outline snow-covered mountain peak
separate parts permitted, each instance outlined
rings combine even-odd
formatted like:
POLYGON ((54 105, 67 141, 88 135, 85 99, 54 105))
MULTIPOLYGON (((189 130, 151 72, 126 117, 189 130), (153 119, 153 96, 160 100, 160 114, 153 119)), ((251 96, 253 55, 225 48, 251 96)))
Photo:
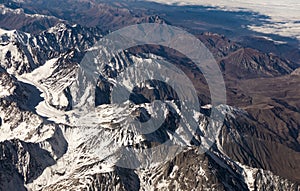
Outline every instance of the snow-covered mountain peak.
MULTIPOLYGON (((53 27, 51 27, 51 28, 47 30, 47 32, 52 33, 60 32, 68 30, 71 30, 68 28, 71 28, 66 25, 68 24, 63 23, 59 23, 53 27)), ((72 26, 72 28, 74 28, 77 26, 72 26)))
POLYGON ((5 45, 6 43, 13 42, 17 43, 28 44, 29 40, 29 38, 32 36, 28 33, 23 32, 16 30, 8 30, 0 29, 0 43, 1 45, 5 45))

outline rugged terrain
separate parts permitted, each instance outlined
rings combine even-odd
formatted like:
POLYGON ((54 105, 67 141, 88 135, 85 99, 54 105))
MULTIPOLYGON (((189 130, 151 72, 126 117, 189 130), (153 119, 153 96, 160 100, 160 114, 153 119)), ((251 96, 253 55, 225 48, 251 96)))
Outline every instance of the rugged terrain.
MULTIPOLYGON (((200 146, 207 131, 209 114, 211 111, 209 90, 203 74, 195 69, 190 60, 180 53, 162 46, 141 46, 132 48, 119 54, 108 65, 107 75, 98 79, 95 104, 99 114, 98 126, 90 127, 74 122, 75 116, 72 112, 77 94, 76 84, 85 83, 78 80, 78 70, 86 52, 109 31, 131 24, 146 22, 170 23, 159 16, 150 14, 143 9, 131 10, 124 4, 79 1, 71 6, 69 0, 62 3, 58 9, 55 3, 28 1, 27 3, 17 2, 5 2, 1 5, 0 62, 0 190, 296 190, 300 190, 300 133, 299 70, 297 60, 288 60, 269 51, 263 52, 232 41, 221 35, 207 32, 197 36, 212 52, 223 73, 227 90, 227 105, 216 106, 217 110, 225 115, 224 123, 212 147, 205 153, 200 153, 200 146), (195 114, 192 120, 197 121, 199 128, 191 141, 180 140, 175 134, 179 132, 189 133, 179 122, 184 116, 178 112, 180 108, 176 102, 178 98, 175 92, 166 84, 153 81, 135 88, 130 101, 120 105, 111 104, 112 79, 126 67, 138 63, 147 62, 153 58, 166 59, 182 70, 195 86, 201 107, 195 114), (137 150, 141 148, 151 148, 168 140, 188 145, 174 158, 168 159, 161 163, 150 163, 155 157, 148 159, 149 164, 135 170, 118 167, 124 160, 122 148, 130 147, 137 150), (142 121, 155 114, 155 100, 164 100, 167 104, 163 105, 163 113, 166 119, 162 126, 153 133, 142 135, 130 128, 127 118, 133 115, 142 121), (42 4, 48 8, 42 9, 42 4)), ((158 156, 163 156, 165 150, 158 150, 158 156)))

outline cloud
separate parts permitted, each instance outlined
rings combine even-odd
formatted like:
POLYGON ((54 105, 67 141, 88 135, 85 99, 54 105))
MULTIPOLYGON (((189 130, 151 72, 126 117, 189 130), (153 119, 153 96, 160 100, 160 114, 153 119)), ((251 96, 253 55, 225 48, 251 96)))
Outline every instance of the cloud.
POLYGON ((186 0, 144 0, 146 1, 150 1, 167 4, 175 4, 180 6, 185 5, 195 5, 210 6, 215 7, 219 9, 230 11, 248 10, 253 12, 257 12, 261 14, 269 17, 266 23, 260 26, 248 26, 248 28, 255 31, 264 33, 269 34, 276 34, 287 37, 294 37, 300 40, 300 1, 296 0, 284 0, 286 1, 278 0, 267 1, 265 0, 252 0, 250 1, 240 0, 186 0))

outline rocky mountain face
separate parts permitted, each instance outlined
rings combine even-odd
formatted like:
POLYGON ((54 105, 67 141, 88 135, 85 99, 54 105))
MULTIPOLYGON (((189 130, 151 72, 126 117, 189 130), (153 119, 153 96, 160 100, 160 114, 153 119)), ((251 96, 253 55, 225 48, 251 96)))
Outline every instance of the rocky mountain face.
POLYGON ((84 28, 78 25, 71 26, 63 23, 60 23, 53 27, 48 30, 44 31, 37 35, 32 35, 28 33, 20 32, 15 30, 11 31, 1 30, 1 48, 1 66, 2 66, 11 73, 23 74, 23 73, 32 71, 39 66, 45 63, 49 59, 57 57, 62 54, 66 53, 72 49, 78 49, 79 51, 83 51, 89 47, 91 47, 95 42, 101 38, 102 34, 100 29, 96 28, 84 28))
POLYGON ((37 33, 47 29, 48 28, 52 27, 58 23, 60 22, 64 22, 64 21, 53 16, 48 16, 46 15, 33 13, 23 9, 17 6, 17 4, 13 2, 10 2, 6 4, 1 4, 0 11, 0 23, 3 29, 15 29, 26 32, 32 32, 37 33))
POLYGON ((1 21, 0 21, 2 28, 9 29, 16 29, 35 34, 54 26, 58 23, 63 23, 78 24, 89 27, 100 27, 104 31, 112 31, 129 25, 148 22, 149 23, 164 23, 165 21, 157 15, 149 15, 146 10, 126 8, 126 4, 107 1, 90 1, 74 0, 65 1, 61 0, 55 1, 48 1, 44 0, 42 1, 30 0, 25 3, 9 0, 2 3, 0 11, 3 13, 0 15, 1 21))
MULTIPOLYGON (((78 81, 80 64, 86 53, 106 32, 107 28, 121 27, 130 23, 149 22, 162 22, 160 18, 153 16, 132 16, 131 12, 106 3, 98 5, 103 11, 96 15, 95 26, 72 25, 65 21, 58 23, 52 27, 42 24, 46 29, 36 33, 28 33, 17 30, 0 30, 0 41, 0 190, 296 190, 300 190, 300 153, 300 127, 299 82, 296 64, 270 53, 266 54, 254 49, 246 48, 217 34, 205 33, 197 37, 211 50, 224 74, 227 88, 228 105, 220 105, 215 108, 225 115, 224 123, 212 147, 203 154, 200 146, 207 132, 211 110, 209 92, 205 78, 184 55, 164 47, 156 46, 144 46, 136 47, 120 53, 107 65, 106 76, 99 77, 96 88, 95 106, 97 113, 88 113, 78 122, 73 103, 79 91, 76 85, 85 81, 78 81), (201 107, 190 120, 179 112, 181 106, 177 104, 178 95, 170 86, 153 80, 135 87, 130 97, 131 102, 126 102, 120 105, 111 102, 113 79, 125 68, 136 63, 150 62, 151 58, 164 59, 172 62, 188 76, 196 88, 201 107), (118 165, 136 160, 127 156, 123 148, 130 148, 135 151, 153 148, 169 140, 173 143, 188 145, 174 157, 161 162, 154 163, 156 156, 151 156, 145 160, 148 164, 135 170, 123 168, 118 165), (140 134, 137 129, 132 129, 128 116, 133 116, 140 121, 146 121, 155 115, 158 109, 162 110, 162 115, 167 117, 161 127, 152 133, 140 134), (180 123, 181 119, 186 121, 195 120, 199 126, 190 142, 175 135, 179 133, 188 134, 190 130, 180 123), (95 120, 98 125, 89 127, 84 123, 95 120), (155 100, 164 100, 165 104, 157 106, 155 100), (115 18, 114 22, 105 20, 115 18)), ((19 13, 21 18, 25 14, 33 15, 28 11, 35 1, 27 4, 18 4, 28 13, 19 13)), ((53 17, 66 20, 72 14, 53 12, 53 17)), ((92 5, 93 1, 83 2, 90 10, 96 9, 92 5)), ((165 150, 157 150, 157 156, 164 156, 165 150)), ((49 3, 49 14, 54 5, 49 3)), ((44 1, 38 2, 47 5, 44 1)))

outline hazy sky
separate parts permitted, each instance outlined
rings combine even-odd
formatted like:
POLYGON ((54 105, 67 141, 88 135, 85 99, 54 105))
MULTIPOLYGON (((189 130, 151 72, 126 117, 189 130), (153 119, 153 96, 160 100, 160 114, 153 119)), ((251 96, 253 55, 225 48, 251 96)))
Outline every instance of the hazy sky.
POLYGON ((248 26, 250 29, 261 32, 266 33, 271 33, 278 34, 284 36, 288 36, 297 37, 300 41, 300 0, 264 0, 251 0, 247 1, 243 0, 144 0, 147 1, 151 1, 168 4, 189 5, 198 5, 211 6, 226 10, 230 10, 232 11, 244 9, 256 12, 270 17, 270 21, 272 21, 272 24, 261 26, 248 26))

